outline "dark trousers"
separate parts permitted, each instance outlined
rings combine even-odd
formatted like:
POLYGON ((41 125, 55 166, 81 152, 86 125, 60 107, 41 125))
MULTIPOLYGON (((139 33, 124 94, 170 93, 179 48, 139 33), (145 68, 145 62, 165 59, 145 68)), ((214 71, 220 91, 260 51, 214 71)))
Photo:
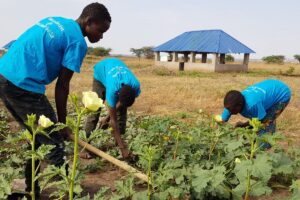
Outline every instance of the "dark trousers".
MULTIPOLYGON (((50 103, 45 95, 39 94, 24 90, 14 85, 10 82, 0 75, 0 97, 8 110, 23 128, 26 128, 25 122, 27 121, 27 114, 36 114, 37 119, 36 124, 40 115, 44 115, 49 118, 52 122, 56 123, 57 121, 56 115, 50 103)), ((47 145, 56 145, 46 157, 47 160, 52 164, 59 167, 63 165, 65 155, 63 138, 58 132, 50 133, 50 138, 46 137, 42 135, 38 134, 36 138, 36 148, 39 148, 42 144, 47 145)), ((27 185, 26 191, 31 191, 31 160, 28 160, 25 169, 26 187, 27 185)), ((37 193, 39 193, 39 188, 37 183, 37 193)), ((37 160, 36 166, 38 166, 38 162, 37 160)))
MULTIPOLYGON (((96 113, 98 114, 92 114, 88 116, 86 122, 85 126, 85 130, 87 135, 87 137, 89 137, 92 131, 96 129, 97 124, 99 120, 100 114, 100 112, 96 113)), ((120 131, 120 134, 125 134, 127 117, 127 109, 126 107, 122 107, 118 110, 117 115, 117 120, 120 131)), ((104 85, 100 82, 95 79, 93 81, 93 86, 92 90, 97 93, 100 98, 104 101, 105 101, 105 97, 106 89, 104 85)), ((101 107, 100 109, 97 111, 101 111, 101 107)))

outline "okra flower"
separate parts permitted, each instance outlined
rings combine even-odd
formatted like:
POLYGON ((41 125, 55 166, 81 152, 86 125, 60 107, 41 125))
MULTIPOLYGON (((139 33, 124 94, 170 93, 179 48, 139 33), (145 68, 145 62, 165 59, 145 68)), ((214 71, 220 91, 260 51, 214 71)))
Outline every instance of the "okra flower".
POLYGON ((235 163, 239 164, 240 162, 241 164, 241 160, 238 158, 236 158, 235 161, 235 163))
POLYGON ((222 122, 223 120, 222 121, 222 116, 220 115, 215 115, 214 118, 214 120, 218 122, 222 122))
POLYGON ((43 115, 42 114, 39 118, 38 123, 41 127, 46 128, 47 128, 53 125, 54 123, 48 118, 43 115))
POLYGON ((99 108, 104 107, 103 100, 100 98, 98 96, 95 92, 89 91, 85 92, 83 92, 83 96, 82 101, 86 109, 87 108, 89 110, 93 111, 97 111, 99 108))

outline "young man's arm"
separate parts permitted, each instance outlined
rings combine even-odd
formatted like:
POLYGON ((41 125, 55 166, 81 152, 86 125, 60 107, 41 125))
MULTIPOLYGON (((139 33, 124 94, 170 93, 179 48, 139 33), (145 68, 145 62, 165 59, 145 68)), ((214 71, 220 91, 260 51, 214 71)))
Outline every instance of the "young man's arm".
MULTIPOLYGON (((56 83, 55 92, 55 98, 56 106, 57 110, 58 122, 65 123, 66 123, 67 107, 67 101, 69 93, 69 84, 74 72, 64 67, 62 67, 56 83)), ((70 133, 70 129, 66 128, 60 131, 63 136, 65 139, 69 138, 71 131, 70 133)))
POLYGON ((110 108, 109 110, 111 123, 113 130, 112 134, 120 149, 122 153, 123 158, 128 158, 129 156, 129 152, 122 139, 120 133, 117 121, 117 109, 115 108, 110 108))

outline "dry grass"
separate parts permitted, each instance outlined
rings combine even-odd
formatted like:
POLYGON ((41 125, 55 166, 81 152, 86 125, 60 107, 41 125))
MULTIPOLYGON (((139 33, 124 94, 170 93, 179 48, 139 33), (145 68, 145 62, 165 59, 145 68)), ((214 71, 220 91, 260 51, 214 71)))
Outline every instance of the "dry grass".
MULTIPOLYGON (((122 58, 125 62, 133 71, 141 82, 142 92, 131 110, 139 114, 161 115, 186 116, 184 113, 188 113, 188 118, 196 119, 198 115, 198 110, 201 109, 206 113, 211 115, 222 113, 222 106, 223 98, 226 92, 231 89, 237 89, 241 90, 250 85, 268 78, 274 78, 279 79, 287 83, 292 90, 292 99, 290 104, 278 119, 278 129, 283 132, 288 133, 291 137, 299 138, 297 133, 300 131, 300 106, 299 97, 300 91, 299 87, 300 83, 300 64, 295 64, 275 65, 259 63, 250 63, 249 69, 249 73, 222 73, 190 72, 181 72, 171 71, 153 66, 153 61, 141 59, 140 61, 135 58, 122 58), (290 66, 295 68, 293 75, 285 75, 290 66)), ((80 92, 91 89, 92 77, 92 66, 102 58, 90 57, 85 60, 80 75, 75 74, 72 80, 71 87, 71 92, 80 92)), ((54 90, 53 91, 54 83, 48 87, 47 94, 50 98, 53 98, 54 90)), ((231 123, 244 118, 234 116, 231 121, 231 123)))

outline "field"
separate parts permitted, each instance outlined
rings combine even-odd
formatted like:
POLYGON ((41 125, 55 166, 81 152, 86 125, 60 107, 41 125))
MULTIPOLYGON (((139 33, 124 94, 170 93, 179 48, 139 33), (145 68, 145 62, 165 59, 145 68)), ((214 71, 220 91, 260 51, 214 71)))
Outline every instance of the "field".
MULTIPOLYGON (((286 110, 278 120, 278 130, 289 135, 296 140, 300 139, 296 132, 300 131, 300 91, 299 87, 300 81, 300 64, 294 64, 276 65, 260 63, 260 62, 255 63, 249 62, 249 73, 218 73, 196 72, 184 72, 170 71, 163 68, 155 67, 153 61, 144 59, 139 60, 135 58, 122 58, 125 62, 132 70, 141 82, 142 93, 130 110, 140 115, 159 115, 164 116, 166 115, 178 118, 183 118, 187 121, 192 121, 197 118, 199 109, 210 115, 221 113, 223 108, 223 100, 224 96, 228 90, 233 89, 241 90, 257 82, 267 79, 278 79, 283 81, 289 85, 292 91, 292 98, 290 103, 286 110), (295 70, 290 74, 286 73, 292 66, 295 70)), ((92 79, 92 66, 102 58, 87 58, 83 66, 81 74, 75 74, 72 80, 71 87, 71 92, 79 92, 91 89, 92 79)), ((47 91, 47 95, 52 99, 54 94, 54 83, 47 91)), ((235 116, 231 120, 232 123, 243 119, 235 116)))
MULTIPOLYGON (((160 188, 166 187, 166 191, 175 195, 171 199, 189 199, 189 195, 182 195, 189 189, 185 187, 196 187, 189 190, 194 191, 194 199, 200 198, 202 194, 197 186, 197 177, 200 184, 204 179, 216 183, 218 178, 210 180, 197 174, 191 174, 182 171, 183 167, 188 171, 202 170, 204 174, 209 173, 208 167, 203 170, 197 164, 221 166, 214 173, 218 174, 222 170, 221 165, 227 159, 226 167, 230 168, 238 163, 233 158, 249 157, 245 160, 253 160, 253 164, 259 164, 254 160, 263 158, 273 164, 262 167, 272 169, 272 179, 278 179, 279 171, 283 170, 286 180, 267 182, 253 172, 251 180, 257 182, 259 187, 264 188, 265 192, 261 190, 255 194, 268 194, 268 186, 272 187, 273 191, 272 195, 259 195, 250 199, 288 199, 291 195, 288 191, 288 187, 291 183, 291 176, 288 171, 296 170, 291 167, 299 164, 299 157, 291 157, 290 166, 279 166, 274 167, 275 157, 280 155, 283 151, 288 149, 288 141, 292 141, 295 148, 300 146, 300 104, 299 100, 300 70, 300 64, 273 65, 250 61, 249 72, 245 73, 227 73, 185 72, 171 71, 154 65, 152 60, 124 57, 123 59, 141 82, 141 88, 142 92, 132 107, 128 125, 128 132, 125 138, 131 146, 132 151, 140 156, 140 162, 132 164, 146 173, 150 171, 157 173, 163 165, 174 177, 165 180, 156 174, 153 175, 157 185, 153 185, 152 192, 156 191, 158 195, 164 195, 160 188), (278 145, 278 153, 274 149, 270 152, 260 151, 253 157, 247 156, 248 146, 244 148, 242 144, 249 144, 246 140, 241 142, 241 136, 251 135, 251 131, 239 133, 234 131, 231 126, 217 127, 210 120, 214 114, 221 114, 223 107, 223 97, 228 90, 234 89, 241 90, 248 86, 269 78, 282 80, 289 85, 292 91, 292 98, 290 103, 277 121, 278 132, 287 137, 278 145), (181 174, 176 174, 180 177, 189 177, 190 183, 176 179, 175 174, 180 170, 181 174), (231 138, 239 138, 235 147, 228 147, 231 138), (155 145, 159 143, 160 154, 156 149, 151 157, 151 147, 155 145), (165 183, 170 179, 174 179, 176 183, 165 183), (148 166, 143 160, 154 162, 148 166), (231 153, 235 155, 230 158, 226 158, 231 153), (232 152, 227 152, 228 148, 232 148, 232 152), (139 134, 146 134, 139 139, 139 134), (208 147, 204 146, 208 140, 208 147), (199 157, 208 159, 203 161, 199 157), (148 149, 139 145, 148 146, 148 149), (180 164, 181 160, 186 165, 180 164), (219 160, 223 156, 225 160, 219 160), (176 197, 176 193, 181 194, 176 197)), ((132 177, 127 177, 127 173, 101 160, 94 159, 89 161, 81 160, 81 166, 86 172, 82 184, 85 195, 88 191, 92 195, 99 190, 99 186, 108 186, 112 193, 108 195, 114 199, 129 199, 131 189, 138 191, 147 191, 147 185, 137 182, 133 184, 132 177), (115 182, 125 177, 124 181, 115 182)), ((77 93, 79 97, 82 91, 91 90, 93 65, 103 58, 97 57, 86 57, 80 74, 75 74, 71 83, 71 93, 77 93)), ((218 195, 220 194, 219 186, 214 187, 207 184, 206 191, 210 190, 217 194, 218 198, 214 198, 208 191, 204 199, 221 199, 218 195)), ((106 143, 113 143, 108 135, 102 132, 101 137, 93 144, 100 147, 106 143)), ((53 101, 55 82, 47 87, 47 96, 53 101)), ((230 119, 230 124, 245 120, 241 117, 235 116, 230 119)), ((109 154, 116 156, 120 156, 116 149, 110 149, 109 154)), ((13 131, 17 130, 16 123, 9 119, 13 131)), ((45 191, 44 198, 48 195, 50 191, 45 191)), ((225 191, 223 199, 228 199, 225 191)), ((241 196, 230 197, 237 200, 241 196)), ((235 174, 239 174, 236 170, 235 174)))

